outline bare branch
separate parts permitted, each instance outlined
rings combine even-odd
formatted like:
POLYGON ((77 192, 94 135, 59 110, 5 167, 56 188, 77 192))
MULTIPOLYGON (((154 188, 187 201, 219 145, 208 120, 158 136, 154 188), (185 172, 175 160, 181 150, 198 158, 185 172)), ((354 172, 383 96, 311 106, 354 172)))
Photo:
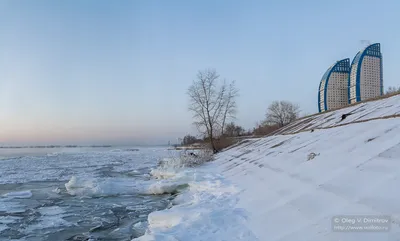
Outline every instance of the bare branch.
POLYGON ((227 119, 234 119, 236 112, 236 108, 237 108, 235 99, 238 95, 238 91, 235 86, 235 82, 233 80, 233 82, 229 84, 228 90, 226 96, 224 97, 223 112, 221 124, 221 134, 224 134, 224 127, 227 119))
POLYGON ((235 87, 233 82, 228 85, 225 80, 220 85, 219 76, 215 70, 216 69, 206 69, 197 73, 197 78, 189 88, 187 93, 189 97, 189 111, 193 112, 194 125, 210 139, 214 151, 216 151, 213 141, 214 137, 222 134, 224 128, 225 122, 228 117, 233 118, 236 112, 236 105, 235 98, 238 94, 238 91, 235 87))

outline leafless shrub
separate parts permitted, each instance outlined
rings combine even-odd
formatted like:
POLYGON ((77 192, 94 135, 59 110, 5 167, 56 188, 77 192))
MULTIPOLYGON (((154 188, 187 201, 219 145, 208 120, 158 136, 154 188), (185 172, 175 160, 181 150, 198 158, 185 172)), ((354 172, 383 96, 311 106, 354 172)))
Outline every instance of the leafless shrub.
POLYGON ((233 138, 226 137, 222 137, 217 140, 216 141, 216 147, 217 151, 220 151, 237 143, 238 141, 237 139, 233 138))
POLYGON ((254 129, 253 134, 259 136, 267 135, 279 129, 279 126, 277 125, 261 125, 254 129))
POLYGON ((290 102, 286 101, 274 101, 268 108, 267 110, 266 117, 264 124, 271 125, 277 125, 278 127, 282 127, 292 122, 298 118, 299 112, 299 107, 296 105, 290 102))

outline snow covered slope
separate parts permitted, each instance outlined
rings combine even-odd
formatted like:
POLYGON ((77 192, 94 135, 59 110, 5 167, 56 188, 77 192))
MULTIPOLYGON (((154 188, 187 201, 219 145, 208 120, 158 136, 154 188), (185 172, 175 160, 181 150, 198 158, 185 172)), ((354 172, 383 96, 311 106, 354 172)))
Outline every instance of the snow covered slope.
POLYGON ((354 122, 358 122, 376 118, 381 118, 396 115, 400 115, 400 94, 388 98, 362 103, 345 108, 334 111, 324 113, 300 119, 277 131, 275 134, 290 134, 301 131, 314 129, 319 128, 324 128, 337 126, 354 122), (351 114, 342 121, 341 118, 343 114, 351 114))
POLYGON ((180 170, 161 170, 151 173, 160 179, 160 185, 170 182, 187 183, 187 188, 176 197, 171 208, 150 214, 148 220, 148 228, 145 235, 135 240, 146 241, 174 241, 181 240, 200 241, 204 240, 249 241, 255 240, 268 241, 384 241, 400 241, 400 117, 400 94, 389 98, 360 104, 343 109, 305 118, 279 131, 284 134, 246 140, 215 156, 215 160, 200 167, 180 170), (390 231, 382 232, 340 232, 332 229, 332 218, 341 215, 390 215, 390 231), (347 118, 341 121, 341 115, 351 113, 347 118))
MULTIPOLYGON (((345 241, 360 240, 400 240, 400 118, 392 118, 347 125, 334 128, 324 129, 290 135, 281 135, 249 140, 241 145, 219 154, 214 164, 214 172, 223 174, 226 179, 234 184, 241 191, 236 208, 243 208, 248 214, 247 225, 258 240, 279 241, 325 241, 341 240, 345 241), (334 215, 357 215, 390 215, 392 220, 390 232, 333 232, 330 221, 334 215), (314 159, 308 160, 309 153, 316 153, 314 159)), ((363 118, 381 116, 388 113, 393 114, 400 112, 399 105, 392 105, 400 100, 400 95, 380 102, 373 107, 368 107, 372 102, 359 106, 350 107, 354 110, 364 108, 363 113, 353 115, 353 120, 363 118)), ((315 125, 328 126, 333 122, 325 121, 315 121, 315 125)), ((330 115, 338 116, 341 112, 326 113, 325 119, 330 115)))

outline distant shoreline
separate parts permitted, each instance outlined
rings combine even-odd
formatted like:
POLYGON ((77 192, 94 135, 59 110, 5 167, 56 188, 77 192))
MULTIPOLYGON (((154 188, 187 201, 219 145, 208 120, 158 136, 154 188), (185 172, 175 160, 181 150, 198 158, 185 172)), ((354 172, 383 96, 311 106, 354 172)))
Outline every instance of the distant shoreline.
POLYGON ((42 148, 40 149, 47 148, 103 148, 114 147, 111 145, 91 145, 87 146, 73 145, 39 145, 35 146, 0 146, 0 149, 22 149, 33 148, 31 149, 38 148, 42 148))
POLYGON ((183 145, 179 146, 171 147, 170 150, 198 150, 205 149, 207 148, 203 145, 196 146, 190 145, 183 145))

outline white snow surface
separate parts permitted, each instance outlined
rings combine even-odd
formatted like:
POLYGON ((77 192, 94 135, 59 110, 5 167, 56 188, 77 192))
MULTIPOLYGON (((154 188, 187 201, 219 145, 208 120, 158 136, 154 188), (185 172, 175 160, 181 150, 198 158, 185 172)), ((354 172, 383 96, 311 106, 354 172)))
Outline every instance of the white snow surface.
POLYGON ((146 241, 153 240, 249 240, 286 241, 346 241, 361 240, 366 241, 387 240, 394 241, 400 239, 400 118, 391 118, 371 121, 289 135, 278 135, 262 138, 245 140, 242 144, 216 155, 215 160, 200 167, 185 169, 184 173, 168 171, 152 171, 153 176, 173 182, 184 179, 190 186, 176 197, 171 208, 151 213, 148 218, 148 227, 145 235, 134 240, 146 241), (391 219, 391 230, 387 232, 333 232, 330 219, 337 215, 389 215, 391 219), (313 159, 307 160, 310 153, 316 154, 313 159))
POLYGON ((258 240, 285 241, 294 240, 298 241, 369 240, 400 240, 400 118, 377 120, 327 129, 290 135, 273 136, 261 139, 250 140, 246 143, 220 154, 214 164, 216 169, 243 191, 239 196, 238 208, 242 208, 249 213, 248 225, 258 240), (331 226, 331 218, 337 215, 390 215, 392 220, 391 230, 387 232, 333 232, 331 226), (317 154, 314 159, 307 161, 307 156, 311 153, 317 154))

